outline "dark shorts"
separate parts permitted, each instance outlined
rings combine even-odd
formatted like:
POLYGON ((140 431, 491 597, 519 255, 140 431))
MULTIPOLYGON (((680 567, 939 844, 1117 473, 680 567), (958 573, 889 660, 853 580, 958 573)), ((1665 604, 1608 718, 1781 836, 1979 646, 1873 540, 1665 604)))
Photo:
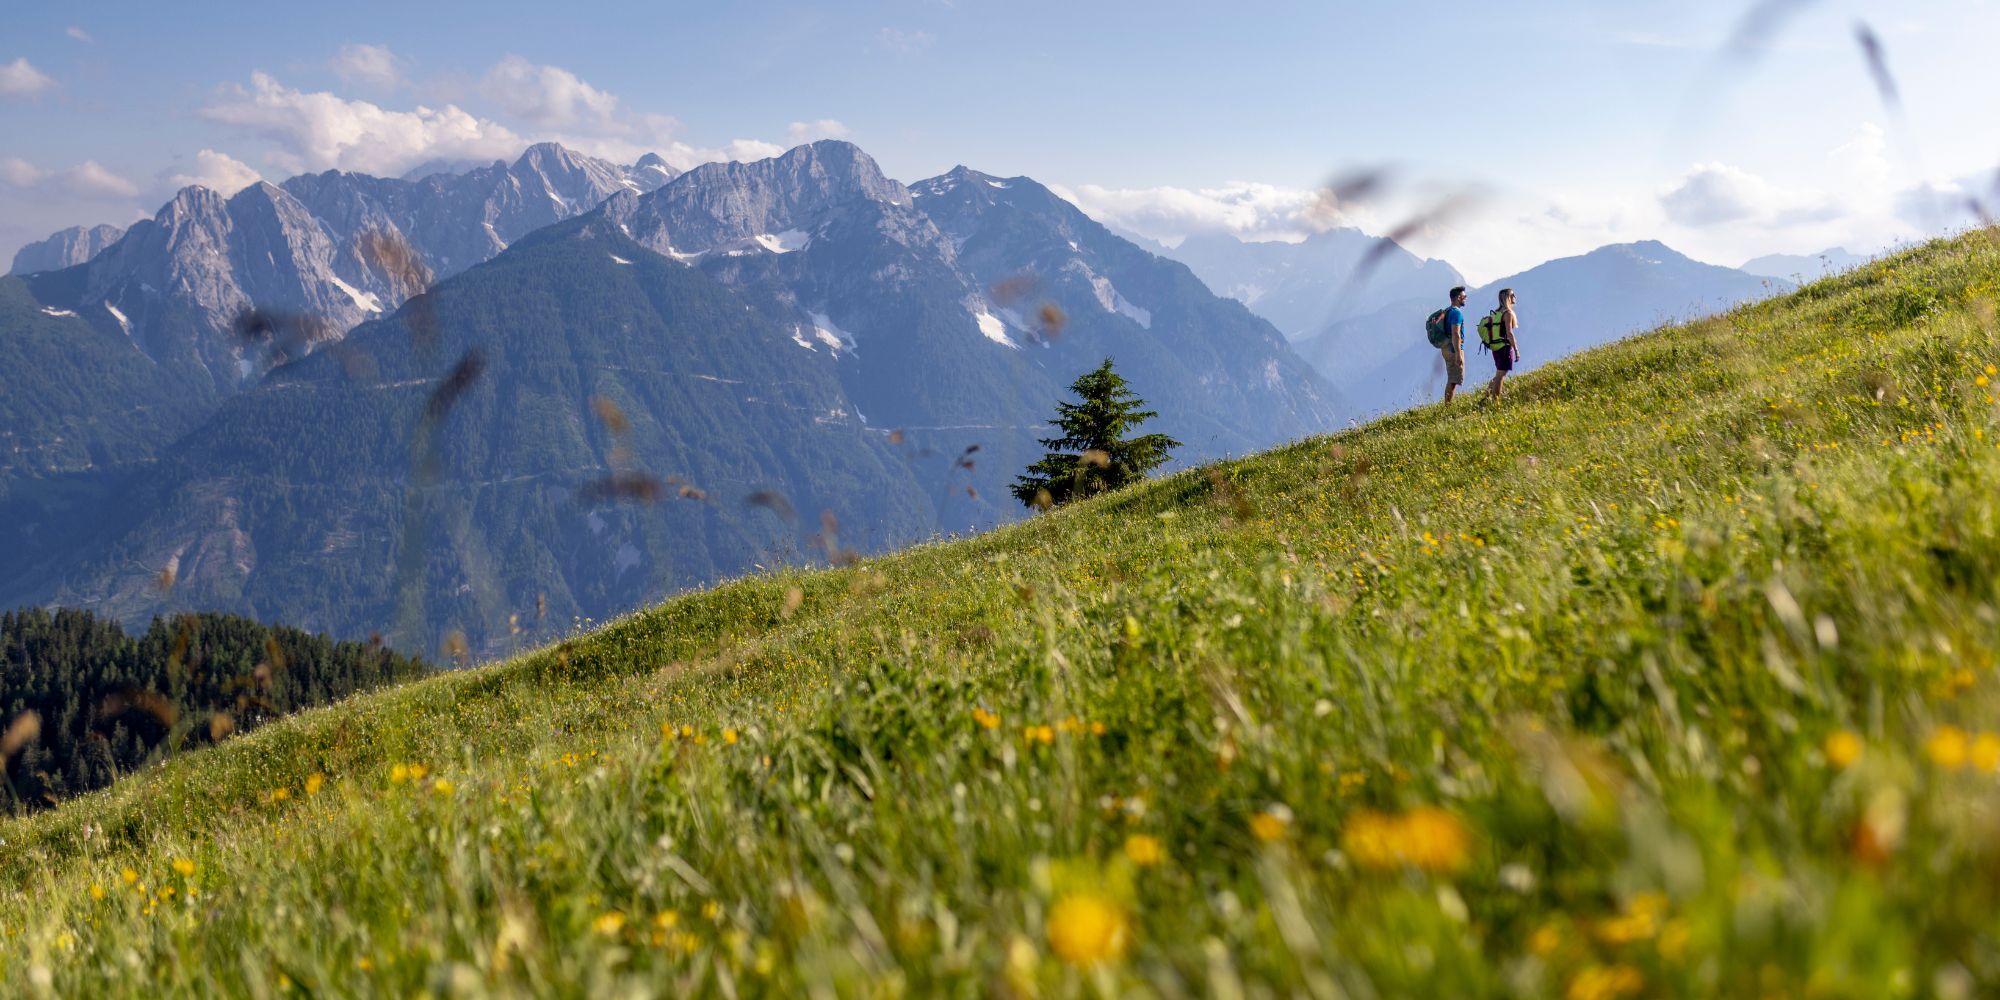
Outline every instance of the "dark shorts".
POLYGON ((1511 372, 1514 366, 1513 351, 1507 348, 1503 348, 1492 353, 1495 368, 1497 373, 1511 372))

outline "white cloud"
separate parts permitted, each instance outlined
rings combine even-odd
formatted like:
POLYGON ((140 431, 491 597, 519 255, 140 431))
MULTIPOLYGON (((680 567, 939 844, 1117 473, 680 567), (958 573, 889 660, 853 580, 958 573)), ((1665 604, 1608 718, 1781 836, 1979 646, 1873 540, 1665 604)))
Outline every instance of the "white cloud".
POLYGON ((112 199, 136 197, 139 192, 138 186, 93 161, 87 160, 56 175, 54 180, 61 188, 78 197, 96 199, 112 199))
POLYGON ((878 34, 878 40, 883 46, 907 54, 913 54, 929 48, 936 39, 931 33, 921 30, 906 30, 890 27, 883 27, 878 34))
POLYGON ((84 199, 99 200, 136 197, 140 191, 136 185, 92 160, 58 171, 47 170, 20 158, 0 157, 0 181, 11 187, 66 194, 84 199))
POLYGON ((785 147, 767 141, 751 139, 734 139, 721 149, 722 156, 715 158, 744 161, 772 158, 781 155, 786 151, 785 147))
POLYGON ((0 97, 32 97, 54 87, 55 81, 28 62, 25 57, 18 57, 9 63, 0 63, 0 97))
POLYGON ((196 154, 193 172, 172 172, 165 174, 164 181, 175 190, 192 185, 198 185, 216 191, 226 197, 263 179, 258 171, 224 153, 210 149, 202 149, 196 154))
POLYGON ((571 72, 556 66, 534 64, 517 55, 508 55, 490 70, 481 83, 481 92, 499 104, 513 116, 546 128, 568 127, 583 124, 608 124, 613 121, 618 102, 617 97, 590 85, 571 72))
POLYGON ((85 31, 82 27, 72 25, 67 28, 65 33, 69 37, 77 41, 87 44, 95 44, 95 39, 85 31))
POLYGON ((402 60, 386 47, 368 44, 349 44, 343 46, 328 65, 344 82, 366 86, 382 91, 392 91, 403 83, 402 60))
POLYGON ((790 123, 787 130, 788 140, 794 146, 828 138, 843 138, 849 135, 849 129, 840 121, 833 119, 820 119, 815 121, 790 123))
POLYGON ((1771 218, 1784 208, 1791 197, 1762 178, 1721 162, 1696 165, 1674 188, 1660 195, 1659 201, 1669 220, 1690 227, 1702 227, 1771 218))
POLYGON ((1191 189, 1171 186, 1117 189, 1088 184, 1072 188, 1053 187, 1056 192, 1095 219, 1144 236, 1171 243, 1195 233, 1226 233, 1248 240, 1297 240, 1326 226, 1314 217, 1319 198, 1316 192, 1261 183, 1234 182, 1218 187, 1191 189))
POLYGON ((231 84, 198 113, 209 120, 238 127, 274 143, 268 161, 282 169, 298 171, 336 168, 392 177, 431 158, 485 160, 513 156, 527 145, 527 140, 501 124, 477 117, 449 103, 439 110, 421 106, 409 111, 388 110, 367 101, 345 99, 328 92, 307 93, 287 87, 262 71, 254 72, 249 90, 231 84))
POLYGON ((46 176, 46 172, 27 161, 16 157, 0 157, 0 181, 14 187, 27 187, 37 184, 46 176))

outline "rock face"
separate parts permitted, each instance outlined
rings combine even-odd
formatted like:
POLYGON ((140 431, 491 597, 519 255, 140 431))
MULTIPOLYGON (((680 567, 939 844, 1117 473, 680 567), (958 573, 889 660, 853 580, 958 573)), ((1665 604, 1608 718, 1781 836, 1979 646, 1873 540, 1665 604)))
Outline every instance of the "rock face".
POLYGON ((204 392, 226 395, 260 374, 275 360, 302 354, 383 307, 337 271, 335 242, 302 204, 278 187, 260 181, 227 199, 201 186, 183 189, 152 219, 135 223, 118 241, 85 264, 32 278, 38 297, 77 313, 98 329, 119 334, 176 377, 200 381, 204 392), (246 337, 235 334, 239 318, 251 307, 300 320, 281 331, 263 330, 246 337), (269 358, 275 332, 286 346, 269 358))
POLYGON ((118 239, 125 232, 122 228, 109 225, 99 225, 91 227, 76 226, 60 231, 41 241, 26 245, 16 252, 9 274, 20 274, 61 269, 86 262, 118 239))
POLYGON ((59 234, 43 243, 70 257, 85 256, 68 270, 36 275, 37 297, 130 338, 147 356, 183 375, 205 379, 220 397, 235 392, 274 366, 334 341, 355 324, 393 310, 423 286, 417 275, 444 277, 493 257, 511 241, 541 227, 591 210, 612 192, 650 192, 675 174, 655 155, 627 168, 548 144, 538 144, 511 164, 498 162, 461 173, 439 172, 414 181, 333 172, 295 177, 280 186, 258 183, 227 199, 202 187, 183 188, 155 217, 118 232, 59 234), (383 254, 384 241, 414 250, 414 263, 383 254), (251 308, 264 314, 246 330, 242 321, 251 308), (92 239, 116 238, 86 255, 92 239))
MULTIPOLYGON (((1553 260, 1469 291, 1468 323, 1494 308, 1499 288, 1513 288, 1517 294, 1522 350, 1521 370, 1669 322, 1702 316, 1745 302, 1792 290, 1792 283, 1692 260, 1655 240, 1605 246, 1584 255, 1553 260)), ((1297 346, 1362 412, 1385 412, 1436 398, 1442 392, 1443 362, 1421 333, 1425 316, 1446 304, 1444 289, 1434 295, 1390 306, 1374 314, 1338 323, 1297 346)), ((1493 366, 1472 338, 1466 344, 1468 383, 1491 378, 1493 366)))
POLYGON ((491 258, 513 241, 538 228, 590 211, 614 192, 650 192, 678 174, 654 153, 628 168, 579 154, 551 142, 531 146, 512 164, 499 162, 458 173, 432 173, 419 179, 388 179, 331 171, 291 178, 283 186, 321 220, 357 266, 381 271, 380 262, 370 260, 360 241, 370 232, 394 236, 408 243, 437 277, 446 277, 491 258))

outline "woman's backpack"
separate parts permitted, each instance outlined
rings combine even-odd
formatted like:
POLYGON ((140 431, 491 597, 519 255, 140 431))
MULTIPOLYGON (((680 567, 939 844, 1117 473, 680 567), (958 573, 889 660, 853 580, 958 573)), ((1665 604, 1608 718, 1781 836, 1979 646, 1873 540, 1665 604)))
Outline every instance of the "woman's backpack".
POLYGON ((1508 344, 1506 337, 1504 321, 1504 309, 1497 308, 1480 320, 1478 325, 1481 343, 1487 350, 1495 352, 1506 348, 1508 344))

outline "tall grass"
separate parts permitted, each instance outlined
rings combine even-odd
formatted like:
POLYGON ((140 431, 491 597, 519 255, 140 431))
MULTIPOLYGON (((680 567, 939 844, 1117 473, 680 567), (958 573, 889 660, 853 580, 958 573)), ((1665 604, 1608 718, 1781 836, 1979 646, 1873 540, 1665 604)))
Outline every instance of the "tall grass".
POLYGON ((2000 991, 2000 732, 1995 571, 2000 565, 1999 330, 2000 248, 1981 234, 1927 245, 1785 298, 1601 348, 1521 377, 1501 405, 1433 407, 1074 505, 989 535, 827 571, 764 575, 687 596, 536 653, 312 711, 33 818, 0 824, 0 993, 35 994, 1119 994, 1378 996, 1974 996, 2000 991))

